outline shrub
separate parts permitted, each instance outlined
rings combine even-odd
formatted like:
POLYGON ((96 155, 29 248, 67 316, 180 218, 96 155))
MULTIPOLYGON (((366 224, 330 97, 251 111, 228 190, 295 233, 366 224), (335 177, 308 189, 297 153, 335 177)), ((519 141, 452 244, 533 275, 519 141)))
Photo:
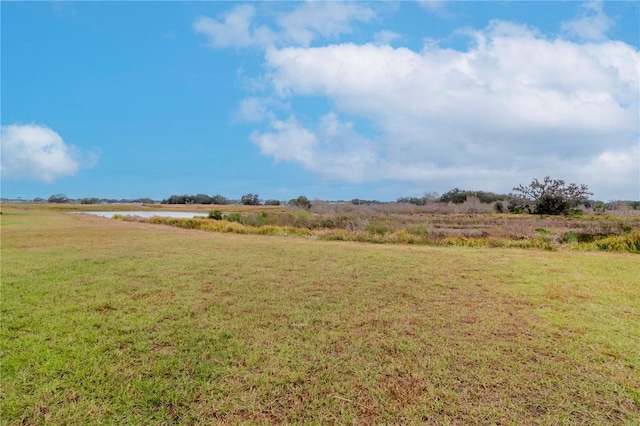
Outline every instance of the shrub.
POLYGON ((560 240, 561 243, 576 243, 578 242, 578 238, 577 234, 572 231, 568 231, 570 232, 565 233, 561 239, 560 240))
POLYGON ((512 196, 509 200, 507 208, 510 213, 517 214, 530 213, 530 207, 526 199, 516 196, 512 196))
POLYGON ((555 195, 547 194, 549 195, 544 195, 538 199, 536 205, 534 209, 534 214, 547 215, 552 215, 567 214, 569 206, 567 200, 565 200, 563 196, 559 195, 555 195))
POLYGON ((429 225, 428 225, 424 223, 416 223, 418 224, 413 224, 409 225, 406 227, 406 231, 411 234, 416 236, 425 237, 429 235, 429 225))
POLYGON ((238 213, 231 213, 231 214, 224 216, 224 219, 230 222, 236 222, 241 223, 242 221, 242 215, 238 213))
POLYGON ((222 219, 222 212, 218 210, 213 210, 209 212, 208 217, 209 219, 220 220, 222 219))
POLYGON ((606 211, 606 207, 604 202, 600 201, 596 202, 593 208, 596 215, 600 215, 605 213, 606 211))
POLYGON ((291 199, 288 204, 291 206, 298 207, 306 209, 310 209, 312 206, 311 202, 310 202, 306 196, 301 196, 300 196, 294 199, 291 199))
POLYGON ((619 251, 635 253, 640 253, 640 232, 635 232, 632 234, 606 238, 599 240, 594 243, 599 250, 610 251, 619 251))
POLYGON ((571 217, 578 217, 583 216, 583 211, 579 208, 569 209, 568 216, 571 217))
POLYGON ((370 221, 365 227, 365 231, 375 235, 381 235, 381 236, 392 231, 392 229, 387 225, 383 223, 374 221, 370 221))

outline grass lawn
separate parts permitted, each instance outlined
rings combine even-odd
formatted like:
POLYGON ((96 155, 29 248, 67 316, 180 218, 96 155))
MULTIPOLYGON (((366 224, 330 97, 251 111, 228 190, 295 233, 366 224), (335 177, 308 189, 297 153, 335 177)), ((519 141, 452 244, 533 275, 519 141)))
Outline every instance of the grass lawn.
POLYGON ((3 424, 398 424, 640 424, 640 255, 619 253, 411 246, 319 241, 306 238, 213 233, 36 209, 3 208, 1 219, 1 372, 0 417, 3 424))

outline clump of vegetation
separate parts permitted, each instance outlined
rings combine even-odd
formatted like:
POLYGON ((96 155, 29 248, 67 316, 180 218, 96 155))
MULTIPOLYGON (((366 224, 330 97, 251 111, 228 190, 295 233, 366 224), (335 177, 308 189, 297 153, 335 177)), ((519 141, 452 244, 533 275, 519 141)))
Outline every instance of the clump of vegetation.
POLYGON ((209 212, 208 217, 209 219, 220 220, 223 218, 222 213, 220 210, 213 210, 209 212))
POLYGON ((48 203, 56 203, 58 204, 71 203, 72 200, 70 198, 63 194, 55 194, 50 196, 47 200, 48 203))
POLYGON ((242 196, 240 202, 243 205, 255 206, 260 205, 260 201, 259 196, 258 194, 249 193, 242 196))
POLYGON ((302 195, 298 197, 289 201, 289 206, 297 207, 307 209, 311 209, 312 205, 308 198, 302 195))
POLYGON ((491 192, 481 191, 460 190, 459 188, 454 188, 441 196, 439 201, 447 203, 450 202, 457 204, 461 204, 471 197, 476 197, 480 202, 487 203, 492 203, 504 200, 509 196, 502 194, 496 194, 491 192))
POLYGON ((520 185, 512 189, 521 194, 523 201, 532 200, 533 207, 527 203, 521 204, 522 210, 528 210, 535 214, 545 215, 566 215, 579 204, 588 200, 588 195, 594 195, 588 189, 587 185, 580 185, 573 183, 566 185, 564 181, 559 179, 552 179, 548 176, 541 181, 535 179, 527 186, 520 185))
POLYGON ((171 195, 168 199, 162 200, 161 204, 202 204, 207 205, 211 204, 222 205, 230 204, 230 201, 225 197, 221 195, 217 195, 211 196, 204 194, 190 195, 187 194, 183 195, 171 195))
POLYGON ((635 233, 623 235, 605 238, 595 241, 594 244, 598 250, 609 251, 640 253, 640 232, 633 232, 635 233))

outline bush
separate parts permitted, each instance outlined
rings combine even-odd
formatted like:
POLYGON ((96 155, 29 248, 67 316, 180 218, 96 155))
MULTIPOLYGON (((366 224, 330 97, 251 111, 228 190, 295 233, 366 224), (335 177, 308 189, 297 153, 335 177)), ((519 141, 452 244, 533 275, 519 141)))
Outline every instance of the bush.
POLYGON ((392 231, 392 229, 387 225, 383 223, 374 221, 370 221, 365 227, 365 231, 375 235, 381 235, 381 236, 392 231))
POLYGON ((583 212, 580 208, 569 209, 568 216, 571 217, 578 217, 583 216, 583 212))
POLYGON ((606 238, 599 240, 594 243, 599 250, 610 251, 618 251, 636 253, 640 253, 640 232, 635 232, 635 233, 626 235, 606 238))
POLYGON ((569 205, 567 200, 563 196, 559 195, 554 195, 548 194, 540 197, 537 201, 534 211, 535 214, 545 215, 554 215, 567 214, 569 209, 569 205))
POLYGON ((596 202, 593 208, 596 215, 601 215, 605 213, 606 211, 606 207, 604 202, 600 201, 596 202))
POLYGON ((530 208, 526 201, 520 198, 516 197, 512 197, 509 201, 507 208, 510 213, 517 214, 522 214, 526 212, 528 213, 530 212, 530 208))
POLYGON ((309 209, 313 206, 306 196, 300 196, 298 197, 289 201, 289 205, 291 206, 309 209))
POLYGON ((224 219, 230 222, 235 222, 242 223, 242 215, 238 213, 231 213, 231 214, 224 216, 224 219))
POLYGON ((208 217, 209 219, 220 220, 223 218, 222 213, 222 212, 218 210, 214 210, 209 212, 208 217))
POLYGON ((411 234, 417 236, 423 237, 427 237, 429 234, 429 225, 428 225, 424 223, 416 223, 418 224, 414 224, 407 226, 406 231, 411 234))

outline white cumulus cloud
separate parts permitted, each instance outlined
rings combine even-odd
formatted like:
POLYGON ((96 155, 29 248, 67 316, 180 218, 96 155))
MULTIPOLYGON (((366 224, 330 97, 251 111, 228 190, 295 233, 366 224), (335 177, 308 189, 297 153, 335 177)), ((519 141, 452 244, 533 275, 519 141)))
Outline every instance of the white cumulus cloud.
MULTIPOLYGON (((638 138, 638 69, 640 58, 638 50, 621 42, 610 41, 582 44, 560 39, 550 40, 539 35, 536 30, 512 23, 496 21, 483 30, 472 33, 476 45, 465 52, 428 45, 420 52, 383 45, 338 44, 315 48, 295 47, 268 50, 265 59, 274 96, 287 100, 308 96, 327 98, 334 107, 334 121, 344 114, 372 123, 379 133, 363 145, 364 138, 351 129, 348 137, 336 138, 329 135, 322 123, 327 117, 320 117, 317 124, 307 125, 305 140, 314 140, 304 151, 304 157, 298 158, 295 150, 282 154, 290 149, 296 137, 277 128, 275 132, 254 133, 252 140, 262 147, 262 140, 268 140, 270 148, 262 153, 299 163, 307 168, 332 177, 354 181, 375 181, 386 179, 429 181, 440 177, 474 175, 475 188, 482 184, 495 189, 509 175, 531 176, 553 174, 549 169, 578 173, 579 166, 597 166, 600 172, 624 178, 638 172, 637 144, 638 138), (628 172, 618 173, 617 159, 625 162, 628 172), (342 149, 324 149, 330 145, 342 145, 342 149)), ((612 181, 605 189, 611 191, 630 182, 612 181)))
POLYGON ((75 175, 81 167, 92 167, 97 160, 97 156, 93 154, 85 156, 74 145, 67 145, 59 134, 47 127, 34 124, 27 125, 12 125, 2 126, 1 135, 2 142, 1 173, 3 178, 19 180, 31 180, 47 182, 51 182, 61 177, 75 175))
POLYGON ((298 8, 280 17, 278 23, 283 32, 283 39, 299 45, 308 46, 316 36, 332 37, 351 32, 351 21, 367 22, 375 16, 374 12, 367 6, 356 2, 308 1, 298 8))
POLYGON ((251 22, 255 14, 255 7, 248 5, 237 6, 224 17, 221 22, 205 16, 201 16, 194 22, 193 26, 194 30, 207 36, 210 47, 246 47, 257 43, 255 30, 251 28, 251 22))
POLYGON ((206 36, 210 46, 215 48, 232 47, 265 46, 288 44, 304 46, 309 46, 313 40, 321 37, 326 38, 336 37, 351 32, 351 26, 354 21, 366 22, 372 19, 375 15, 371 8, 363 4, 357 3, 326 1, 309 1, 292 10, 278 14, 275 29, 266 25, 255 22, 256 8, 250 5, 243 5, 237 6, 223 16, 216 19, 204 16, 198 18, 193 24, 194 30, 206 36))
POLYGON ((255 132, 251 135, 251 141, 260 147, 262 153, 271 156, 277 161, 294 161, 311 170, 352 182, 362 181, 362 176, 371 171, 379 165, 375 145, 354 131, 352 123, 340 121, 336 114, 330 112, 321 117, 314 129, 309 129, 300 124, 295 116, 291 116, 285 121, 275 120, 271 121, 271 131, 263 133, 255 132))
POLYGON ((401 35, 391 31, 385 30, 379 32, 374 35, 374 40, 375 44, 382 45, 393 44, 393 42, 398 40, 402 38, 401 35))
MULTIPOLYGON (((403 181, 429 188, 447 189, 454 186, 507 192, 515 184, 529 182, 532 178, 547 176, 590 185, 599 197, 637 198, 640 194, 639 119, 640 53, 635 46, 605 38, 614 21, 604 13, 602 2, 586 2, 575 19, 562 23, 562 37, 552 38, 527 25, 495 20, 480 30, 460 29, 455 34, 469 37, 469 46, 464 49, 444 48, 428 37, 419 51, 400 46, 401 36, 385 29, 374 34, 370 43, 357 44, 335 41, 342 34, 349 33, 354 25, 377 18, 369 3, 308 2, 276 16, 272 25, 259 25, 255 7, 240 5, 218 20, 207 19, 195 29, 208 35, 211 46, 258 46, 264 49, 264 73, 256 78, 262 88, 240 103, 237 114, 242 120, 259 125, 249 138, 264 154, 278 161, 290 161, 325 177, 351 182, 403 181), (318 99, 321 110, 299 107, 318 99)), ((423 5, 430 9, 442 9, 444 2, 428 2, 423 5)))
POLYGON ((603 12, 603 1, 592 1, 581 4, 581 14, 577 17, 571 20, 562 23, 562 30, 569 34, 576 36, 582 39, 591 40, 602 40, 606 39, 606 34, 610 28, 614 25, 615 21, 603 12))

